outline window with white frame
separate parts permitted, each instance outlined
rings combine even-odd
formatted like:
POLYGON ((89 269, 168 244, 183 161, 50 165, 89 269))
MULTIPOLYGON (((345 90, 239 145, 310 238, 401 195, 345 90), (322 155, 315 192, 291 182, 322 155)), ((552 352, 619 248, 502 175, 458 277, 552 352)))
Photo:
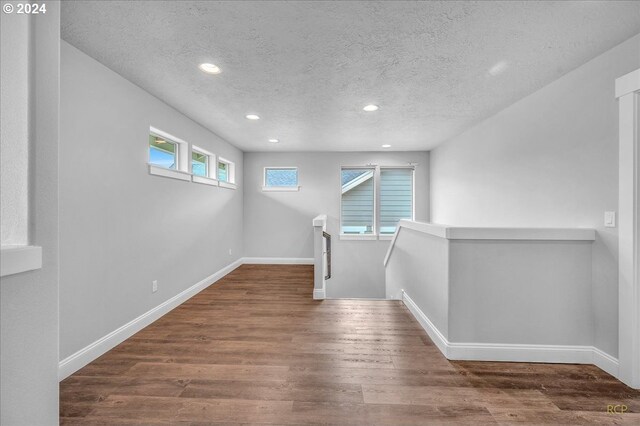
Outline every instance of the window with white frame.
POLYGON ((378 236, 392 235, 396 230, 399 219, 414 219, 414 167, 375 167, 355 167, 351 168, 343 167, 341 171, 341 222, 340 233, 345 238, 356 238, 370 239, 378 236))
POLYGON ((402 219, 414 220, 414 172, 413 168, 402 168, 382 167, 380 170, 380 212, 379 229, 380 235, 391 234, 395 233, 398 222, 402 219))
POLYGON ((183 180, 190 180, 189 172, 188 149, 188 143, 156 128, 150 127, 148 145, 148 161, 150 174, 158 175, 183 180))
POLYGON ((348 235, 374 235, 375 219, 375 168, 342 168, 341 173, 341 234, 348 235))
POLYGON ((220 157, 217 162, 217 176, 220 186, 230 188, 235 188, 235 164, 230 161, 220 157))
POLYGON ((216 186, 218 182, 216 179, 216 171, 215 167, 216 161, 216 156, 210 152, 196 146, 192 146, 191 153, 191 170, 193 182, 198 183, 216 186), (212 166, 214 167, 212 171, 212 166))
POLYGON ((178 170, 179 150, 179 144, 165 137, 161 137, 152 133, 149 136, 149 164, 169 169, 178 170))
POLYGON ((298 171, 297 167, 265 167, 264 169, 263 190, 270 191, 296 191, 299 189, 298 182, 298 171))
POLYGON ((192 174, 195 176, 209 177, 209 160, 210 156, 197 149, 194 146, 192 149, 192 174))

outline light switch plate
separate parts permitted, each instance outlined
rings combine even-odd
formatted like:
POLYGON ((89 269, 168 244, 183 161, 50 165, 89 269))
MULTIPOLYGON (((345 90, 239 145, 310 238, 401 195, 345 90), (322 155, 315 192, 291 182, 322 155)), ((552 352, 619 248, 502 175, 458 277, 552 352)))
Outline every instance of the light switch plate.
POLYGON ((604 226, 612 228, 616 227, 616 212, 614 211, 608 211, 604 213, 604 226))

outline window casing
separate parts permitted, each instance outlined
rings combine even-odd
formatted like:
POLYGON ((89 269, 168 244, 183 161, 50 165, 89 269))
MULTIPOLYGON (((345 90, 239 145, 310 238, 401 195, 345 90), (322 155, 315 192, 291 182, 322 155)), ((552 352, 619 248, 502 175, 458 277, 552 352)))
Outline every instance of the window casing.
POLYGON ((414 200, 414 167, 386 167, 373 166, 369 167, 341 167, 341 174, 340 239, 367 239, 390 238, 397 229, 397 223, 402 219, 414 219, 415 215, 414 200))
POLYGON ((154 127, 150 127, 148 145, 148 156, 149 173, 155 175, 173 178, 187 181, 191 180, 189 169, 189 147, 188 143, 165 132, 154 127))
POLYGON ((194 148, 192 150, 192 175, 197 176, 209 177, 209 155, 199 151, 194 148))
POLYGON ((299 191, 298 180, 298 171, 297 167, 264 167, 263 184, 263 191, 299 191))
POLYGON ((380 235, 391 235, 395 233, 398 222, 402 219, 414 220, 414 172, 413 168, 402 168, 382 167, 380 170, 380 193, 379 202, 380 208, 379 231, 380 235))
POLYGON ((343 235, 375 235, 375 185, 375 168, 341 168, 341 224, 340 233, 343 235))
POLYGON ((235 180, 235 163, 220 157, 217 162, 217 178, 219 182, 219 186, 232 189, 236 189, 235 180))
POLYGON ((196 146, 192 146, 191 153, 191 165, 192 181, 196 183, 217 186, 218 182, 215 176, 215 168, 213 171, 211 166, 216 164, 216 156, 212 153, 196 146))

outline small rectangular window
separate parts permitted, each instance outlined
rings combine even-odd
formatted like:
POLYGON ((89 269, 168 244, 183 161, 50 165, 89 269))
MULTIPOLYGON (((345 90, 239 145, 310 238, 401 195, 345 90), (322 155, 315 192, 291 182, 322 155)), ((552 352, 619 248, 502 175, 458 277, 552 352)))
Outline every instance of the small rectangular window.
POLYGON ((236 183, 235 174, 235 164, 232 162, 223 158, 219 158, 217 162, 217 175, 219 182, 219 186, 226 188, 234 189, 236 188, 235 181, 236 183))
POLYGON ((380 168, 380 235, 395 233, 398 222, 402 219, 414 219, 413 188, 413 179, 414 170, 411 168, 380 168))
POLYGON ((192 175, 198 176, 209 177, 209 155, 192 148, 192 175))
POLYGON ((221 161, 218 161, 218 178, 220 181, 227 182, 229 181, 229 164, 225 162, 221 161))
POLYGON ((374 180, 375 168, 343 168, 341 171, 341 186, 342 190, 341 201, 341 234, 366 235, 374 235, 375 211, 375 191, 374 180))
POLYGON ((264 170, 263 190, 298 190, 298 169, 295 167, 266 167, 264 170))
POLYGON ((179 147, 178 143, 164 137, 151 133, 149 136, 149 164, 169 169, 176 170, 178 169, 179 151, 179 147))

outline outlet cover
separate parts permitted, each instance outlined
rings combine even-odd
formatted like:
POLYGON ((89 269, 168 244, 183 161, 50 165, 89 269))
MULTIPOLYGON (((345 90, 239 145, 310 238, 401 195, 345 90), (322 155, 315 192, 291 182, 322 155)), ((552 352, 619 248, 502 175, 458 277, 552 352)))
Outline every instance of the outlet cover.
POLYGON ((152 292, 157 292, 158 288, 158 282, 157 280, 153 280, 152 283, 152 292))

